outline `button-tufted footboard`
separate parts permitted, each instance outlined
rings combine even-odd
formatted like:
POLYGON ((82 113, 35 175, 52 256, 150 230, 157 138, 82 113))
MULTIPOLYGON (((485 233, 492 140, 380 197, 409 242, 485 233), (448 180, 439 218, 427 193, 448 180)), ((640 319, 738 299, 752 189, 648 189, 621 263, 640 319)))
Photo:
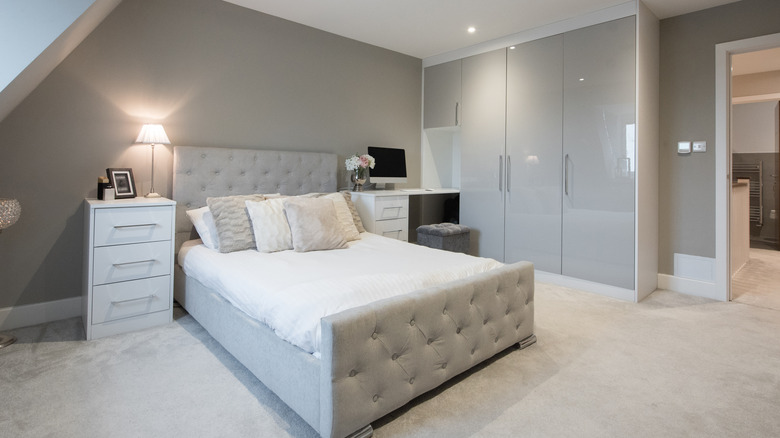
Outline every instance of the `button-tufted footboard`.
POLYGON ((451 283, 384 300, 322 318, 321 370, 320 379, 320 435, 340 438, 364 428, 371 422, 402 406, 415 397, 438 386, 447 380, 502 351, 533 336, 534 313, 533 309, 534 287, 533 264, 521 262, 451 283))

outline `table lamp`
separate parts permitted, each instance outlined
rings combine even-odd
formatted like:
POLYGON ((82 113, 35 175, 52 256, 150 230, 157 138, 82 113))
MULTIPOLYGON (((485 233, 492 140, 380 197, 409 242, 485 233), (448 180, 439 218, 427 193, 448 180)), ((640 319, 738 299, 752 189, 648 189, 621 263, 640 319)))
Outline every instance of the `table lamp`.
MULTIPOLYGON (((3 229, 7 228, 14 224, 19 219, 21 212, 21 207, 19 202, 15 199, 0 198, 0 234, 3 229)), ((16 340, 16 336, 1 334, 0 332, 0 348, 13 344, 16 340)))
POLYGON ((161 196, 155 192, 154 185, 154 148, 156 144, 170 144, 170 141, 166 134, 162 125, 160 124, 144 124, 136 140, 136 143, 143 144, 150 144, 152 151, 151 183, 150 192, 145 196, 148 198, 158 198, 161 196))

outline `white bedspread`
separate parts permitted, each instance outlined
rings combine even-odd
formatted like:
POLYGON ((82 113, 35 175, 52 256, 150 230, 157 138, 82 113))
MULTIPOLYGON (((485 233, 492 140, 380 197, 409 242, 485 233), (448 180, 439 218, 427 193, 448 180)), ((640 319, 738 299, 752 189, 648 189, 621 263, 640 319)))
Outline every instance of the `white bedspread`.
POLYGON ((361 239, 349 243, 348 249, 299 253, 288 251, 273 253, 262 253, 252 250, 223 254, 207 248, 199 240, 186 242, 179 252, 179 263, 186 274, 221 294, 236 307, 272 328, 278 336, 319 357, 320 343, 320 319, 325 316, 375 301, 465 277, 501 266, 499 261, 432 249, 362 232, 361 239))

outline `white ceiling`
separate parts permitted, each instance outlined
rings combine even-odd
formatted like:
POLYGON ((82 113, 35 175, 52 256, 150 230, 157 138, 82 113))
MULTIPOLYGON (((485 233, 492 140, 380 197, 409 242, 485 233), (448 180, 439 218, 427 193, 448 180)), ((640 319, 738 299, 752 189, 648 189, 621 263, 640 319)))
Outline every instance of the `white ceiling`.
MULTIPOLYGON (((342 36, 423 59, 432 56, 467 47, 551 23, 575 17, 626 2, 623 0, 223 0, 242 6, 342 36), (465 31, 470 25, 478 29, 472 35, 465 31)), ((738 1, 734 0, 644 0, 645 4, 661 19, 738 1)))
POLYGON ((780 71, 780 48, 775 48, 766 50, 752 52, 741 54, 736 54, 732 56, 732 75, 736 76, 740 75, 773 71, 780 71))

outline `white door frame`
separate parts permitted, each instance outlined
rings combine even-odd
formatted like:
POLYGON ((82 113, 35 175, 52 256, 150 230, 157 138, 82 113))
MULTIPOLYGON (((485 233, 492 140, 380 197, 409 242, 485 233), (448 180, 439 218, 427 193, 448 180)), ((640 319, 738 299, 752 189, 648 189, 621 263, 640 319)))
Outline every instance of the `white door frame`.
POLYGON ((731 176, 731 55, 736 54, 780 47, 780 33, 718 44, 715 46, 716 92, 716 135, 715 139, 716 167, 716 201, 715 205, 716 233, 716 255, 715 259, 716 271, 716 299, 727 301, 731 300, 730 263, 730 246, 729 242, 730 232, 731 176))

